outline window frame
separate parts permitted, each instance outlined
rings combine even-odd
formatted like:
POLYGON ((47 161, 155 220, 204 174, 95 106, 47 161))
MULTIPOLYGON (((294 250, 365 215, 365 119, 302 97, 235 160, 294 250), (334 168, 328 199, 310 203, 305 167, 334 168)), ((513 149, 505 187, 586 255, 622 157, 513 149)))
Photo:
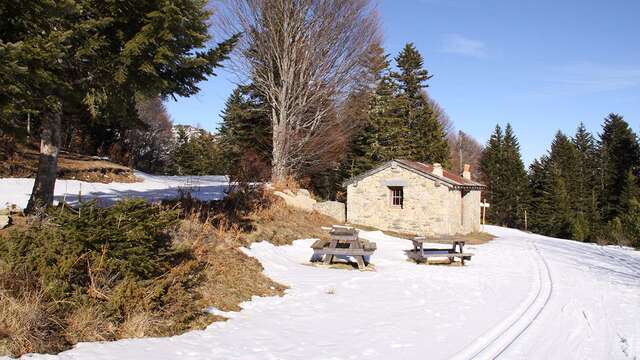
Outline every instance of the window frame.
POLYGON ((404 207, 404 187, 402 186, 388 186, 390 197, 390 201, 389 203, 391 207, 403 209, 404 207))

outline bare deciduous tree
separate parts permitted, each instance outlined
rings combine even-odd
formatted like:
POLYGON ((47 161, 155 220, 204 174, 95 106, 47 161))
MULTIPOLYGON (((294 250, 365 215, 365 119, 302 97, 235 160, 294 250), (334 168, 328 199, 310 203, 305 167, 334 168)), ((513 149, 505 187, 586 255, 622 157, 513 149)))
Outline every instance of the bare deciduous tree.
POLYGON ((446 113, 443 107, 435 100, 423 89, 422 94, 430 108, 432 112, 432 116, 440 123, 445 133, 448 136, 452 134, 454 126, 452 122, 446 113))
POLYGON ((360 72, 361 60, 371 43, 379 38, 377 15, 369 0, 226 0, 218 10, 220 29, 228 33, 242 32, 243 37, 236 49, 233 66, 264 95, 270 105, 273 139, 272 180, 277 181, 294 174, 302 167, 315 166, 322 157, 314 151, 323 151, 325 144, 331 150, 331 139, 327 129, 333 127, 332 121, 342 121, 342 117, 337 117, 332 114, 337 105, 354 85, 360 72))
POLYGON ((162 172, 166 171, 170 161, 170 155, 175 143, 173 132, 173 125, 170 117, 161 99, 157 97, 141 100, 137 102, 136 109, 139 117, 142 122, 141 126, 126 131, 123 138, 123 144, 127 152, 128 162, 128 166, 144 171, 154 173, 162 172))
POLYGON ((464 164, 470 164, 472 171, 472 175, 475 180, 481 180, 482 176, 479 164, 483 148, 478 141, 471 136, 462 131, 458 131, 458 133, 451 133, 448 138, 450 153, 450 161, 452 165, 452 169, 462 174, 464 164))

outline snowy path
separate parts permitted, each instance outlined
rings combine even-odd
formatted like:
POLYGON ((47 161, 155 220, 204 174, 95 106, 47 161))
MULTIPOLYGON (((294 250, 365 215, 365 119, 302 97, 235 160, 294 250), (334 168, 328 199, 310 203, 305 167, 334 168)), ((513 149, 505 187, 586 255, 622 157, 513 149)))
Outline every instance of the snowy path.
MULTIPOLYGON (((193 196, 201 200, 218 200, 223 198, 229 182, 228 177, 224 176, 163 176, 151 175, 135 170, 135 175, 143 180, 141 182, 131 183, 94 183, 75 180, 67 180, 57 179, 54 194, 55 201, 63 200, 69 203, 76 203, 80 193, 83 200, 94 199, 101 204, 107 205, 124 198, 142 198, 153 201, 177 197, 180 190, 189 190, 193 196)), ((17 205, 22 208, 26 207, 33 185, 34 179, 26 178, 0 178, 0 207, 4 207, 8 203, 17 205)))
POLYGON ((499 238, 487 244, 465 247, 476 255, 466 267, 416 265, 405 260, 404 250, 412 247, 408 241, 386 236, 379 232, 362 232, 363 237, 377 242, 378 250, 372 258, 376 272, 362 272, 308 266, 311 240, 300 240, 289 246, 276 247, 266 242, 254 244, 246 252, 260 260, 269 276, 291 287, 283 297, 257 298, 243 304, 243 311, 229 314, 231 320, 212 324, 207 329, 169 338, 125 340, 108 343, 83 343, 57 357, 38 355, 34 358, 87 359, 278 359, 489 359, 632 359, 640 357, 640 254, 631 250, 554 239, 503 228, 488 227, 499 238))

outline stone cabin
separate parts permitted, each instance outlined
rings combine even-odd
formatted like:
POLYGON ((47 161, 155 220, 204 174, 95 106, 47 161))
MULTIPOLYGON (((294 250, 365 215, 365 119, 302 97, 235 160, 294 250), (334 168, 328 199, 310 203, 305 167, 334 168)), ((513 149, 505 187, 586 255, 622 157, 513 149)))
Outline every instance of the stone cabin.
POLYGON ((471 180, 469 165, 465 165, 462 176, 443 169, 440 164, 426 164, 413 161, 396 159, 388 162, 378 167, 346 181, 342 184, 347 188, 347 223, 370 226, 385 230, 425 235, 429 236, 463 234, 480 230, 481 192, 486 186, 471 180))

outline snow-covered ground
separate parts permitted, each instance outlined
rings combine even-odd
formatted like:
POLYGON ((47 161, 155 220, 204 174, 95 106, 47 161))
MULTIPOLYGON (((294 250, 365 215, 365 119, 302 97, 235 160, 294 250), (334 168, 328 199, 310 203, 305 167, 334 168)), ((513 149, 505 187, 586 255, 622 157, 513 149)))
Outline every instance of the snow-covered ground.
MULTIPOLYGON (((181 189, 190 191, 193 196, 203 200, 218 200, 224 198, 224 192, 228 186, 229 181, 226 176, 158 176, 136 171, 135 175, 143 181, 134 183, 111 183, 107 184, 87 182, 75 180, 57 180, 55 188, 55 201, 63 200, 72 204, 78 201, 80 195, 82 200, 94 199, 100 203, 106 205, 123 198, 143 198, 152 201, 176 197, 181 189)), ((27 178, 0 178, 0 207, 4 207, 8 203, 17 205, 22 208, 26 207, 33 185, 34 180, 27 178)))
POLYGON ((57 356, 34 355, 34 358, 67 359, 436 359, 486 359, 490 358, 519 359, 635 359, 640 357, 640 255, 635 251, 555 239, 497 227, 487 227, 498 239, 483 245, 468 246, 464 249, 476 254, 465 267, 426 265, 418 265, 407 261, 403 251, 411 247, 408 241, 386 236, 379 232, 361 232, 363 237, 377 242, 378 249, 372 258, 376 271, 364 272, 309 266, 311 240, 298 240, 293 245, 277 247, 265 242, 253 244, 246 252, 260 260, 270 278, 291 286, 284 297, 256 298, 243 304, 243 311, 228 314, 230 321, 213 323, 204 331, 193 331, 176 337, 139 339, 102 343, 83 343, 57 356))

